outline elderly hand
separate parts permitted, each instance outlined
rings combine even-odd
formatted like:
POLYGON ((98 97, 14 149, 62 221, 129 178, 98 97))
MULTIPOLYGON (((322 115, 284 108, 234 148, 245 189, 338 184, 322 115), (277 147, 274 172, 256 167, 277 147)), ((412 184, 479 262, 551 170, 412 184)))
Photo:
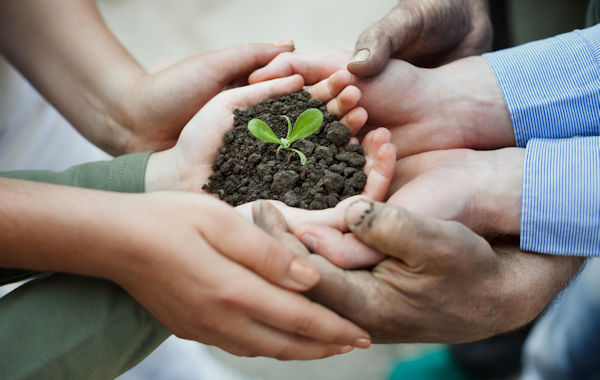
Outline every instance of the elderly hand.
POLYGON ((358 238, 389 256, 370 270, 343 270, 317 255, 308 255, 308 251, 287 232, 281 218, 261 216, 256 223, 284 242, 300 257, 305 257, 321 271, 321 281, 307 295, 367 329, 375 342, 434 342, 457 343, 477 340, 520 327, 535 318, 576 273, 582 262, 582 258, 543 255, 521 252, 513 242, 502 240, 490 243, 461 224, 418 215, 396 206, 372 202, 358 201, 349 206, 345 216, 348 226, 358 238))
POLYGON ((371 76, 380 73, 385 67, 390 57, 404 60, 419 66, 428 67, 438 66, 463 57, 478 55, 491 49, 493 32, 488 13, 488 5, 486 0, 403 0, 384 17, 362 32, 356 42, 353 56, 347 69, 358 76, 371 76))

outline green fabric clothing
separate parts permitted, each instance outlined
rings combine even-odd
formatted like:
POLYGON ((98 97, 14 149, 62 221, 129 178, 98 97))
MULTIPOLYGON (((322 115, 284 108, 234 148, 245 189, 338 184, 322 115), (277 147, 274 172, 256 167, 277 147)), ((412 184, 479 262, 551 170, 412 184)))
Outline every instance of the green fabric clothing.
POLYGON ((120 192, 126 192, 135 193, 144 192, 144 180, 147 161, 152 152, 148 151, 121 156, 108 161, 103 161, 87 163, 78 165, 61 172, 47 171, 34 171, 30 170, 6 172, 0 173, 0 177, 22 179, 39 182, 72 186, 84 188, 120 192))
MULTIPOLYGON (((121 156, 108 161, 103 161, 81 164, 61 172, 47 171, 34 171, 30 170, 20 171, 15 171, 0 173, 0 177, 29 180, 39 182, 65 185, 93 189, 120 192, 130 192, 135 193, 144 191, 144 180, 147 161, 152 152, 148 151, 121 156)), ((23 280, 36 274, 36 272, 7 268, 0 268, 0 285, 23 280)))
MULTIPOLYGON (((107 280, 64 274, 46 274, 23 285, 0 299, 0 341, 4 343, 0 349, 0 379, 112 379, 134 366, 163 342, 171 333, 120 287, 107 280)), ((0 176, 103 190, 123 192, 143 192, 146 163, 151 152, 144 152, 119 157, 112 160, 79 165, 62 172, 36 171, 0 172, 0 176)), ((0 284, 32 276, 35 272, 0 268, 0 284)))
POLYGON ((0 351, 0 378, 5 380, 14 379, 112 379, 136 365, 171 334, 159 322, 117 285, 106 280, 63 274, 53 274, 29 282, 0 299, 0 341, 4 342, 0 351))

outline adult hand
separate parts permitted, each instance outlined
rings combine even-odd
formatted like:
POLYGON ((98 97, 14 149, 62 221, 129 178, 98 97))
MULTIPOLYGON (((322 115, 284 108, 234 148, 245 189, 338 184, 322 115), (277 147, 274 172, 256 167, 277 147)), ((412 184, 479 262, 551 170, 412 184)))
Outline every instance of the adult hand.
POLYGON ((293 41, 284 41, 272 44, 252 44, 196 55, 155 74, 149 74, 140 66, 107 28, 94 2, 90 0, 60 0, 50 3, 41 3, 35 0, 24 0, 17 3, 0 2, 0 51, 85 137, 109 153, 116 155, 144 150, 160 150, 172 147, 184 126, 199 109, 214 96, 225 89, 245 83, 249 73, 267 63, 280 53, 294 51, 293 41), (26 50, 22 46, 33 47, 26 50))
POLYGON ((210 197, 186 193, 154 193, 130 198, 115 219, 129 221, 134 252, 127 252, 138 258, 135 265, 124 265, 122 269, 109 277, 125 289, 172 332, 180 337, 218 346, 233 354, 247 356, 267 356, 282 359, 311 359, 349 352, 354 346, 369 347, 369 336, 365 331, 321 306, 296 293, 311 288, 319 279, 319 273, 302 259, 297 259, 293 252, 245 220, 232 208, 210 197))
POLYGON ((478 55, 491 49, 493 33, 489 13, 487 0, 402 0, 384 17, 363 31, 356 42, 353 56, 348 65, 348 70, 359 76, 370 76, 378 74, 384 69, 390 57, 404 60, 423 67, 431 67, 438 66, 463 57, 478 55))
MULTIPOLYGON (((384 126, 392 131, 392 142, 397 146, 399 158, 426 151, 457 148, 490 149, 514 146, 515 140, 509 115, 504 99, 492 70, 483 57, 470 57, 433 69, 421 69, 403 61, 391 60, 380 75, 370 78, 358 78, 350 76, 349 82, 359 88, 362 93, 360 105, 368 112, 367 126, 384 126)), ((349 52, 335 51, 318 54, 299 54, 285 53, 278 56, 265 67, 254 72, 249 79, 252 83, 297 73, 304 76, 308 84, 317 83, 341 68, 349 56, 349 52)))
POLYGON ((0 267, 26 269, 45 272, 65 272, 108 279, 123 287, 171 331, 181 337, 219 346, 230 352, 241 355, 263 355, 286 359, 310 359, 345 352, 353 346, 367 347, 370 341, 367 333, 334 313, 312 303, 297 293, 310 289, 319 279, 319 273, 309 264, 295 256, 293 252, 240 216, 234 209, 211 197, 190 193, 158 192, 146 194, 128 194, 90 190, 11 179, 0 179, 0 189, 8 206, 2 208, 3 216, 0 267), (27 223, 13 223, 20 219, 27 223))
POLYGON ((292 241, 289 234, 282 234, 282 227, 271 228, 271 235, 277 236, 300 256, 304 256, 321 270, 321 281, 307 293, 309 297, 352 320, 369 331, 374 342, 384 343, 401 342, 430 342, 459 343, 477 340, 520 327, 533 320, 575 274, 582 263, 583 258, 543 255, 520 252, 514 242, 503 240, 495 241, 493 245, 461 224, 418 215, 396 206, 374 202, 359 201, 351 204, 346 213, 346 221, 356 237, 389 256, 370 270, 343 270, 320 256, 300 253, 303 245, 292 241))
POLYGON ((176 142, 181 130, 192 117, 212 98, 225 90, 245 85, 249 74, 254 70, 265 65, 279 53, 294 51, 293 41, 284 41, 272 44, 252 44, 232 47, 190 57, 157 73, 140 76, 132 85, 126 101, 123 118, 120 122, 130 135, 123 152, 131 152, 151 149, 158 150, 169 148, 176 142))
MULTIPOLYGON (((506 148, 493 151, 474 151, 466 149, 427 152, 407 157, 397 162, 395 175, 390 188, 387 203, 399 206, 416 213, 440 219, 458 221, 480 235, 520 235, 520 225, 523 163, 526 150, 519 148, 506 148)), ((315 252, 325 257, 334 264, 344 268, 361 268, 373 266, 387 257, 357 239, 355 235, 339 228, 340 223, 328 225, 315 221, 293 229, 294 233, 315 252)))

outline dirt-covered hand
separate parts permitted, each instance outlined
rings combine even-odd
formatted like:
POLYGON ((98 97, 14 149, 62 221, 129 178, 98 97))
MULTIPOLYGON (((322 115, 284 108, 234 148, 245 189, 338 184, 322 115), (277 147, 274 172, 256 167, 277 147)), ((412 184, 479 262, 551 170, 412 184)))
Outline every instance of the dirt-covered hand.
POLYGON ((345 219, 357 238, 389 256, 370 270, 343 270, 317 255, 310 255, 308 260, 320 269, 321 281, 307 293, 310 298, 336 311, 369 331, 374 342, 428 342, 459 343, 477 340, 520 327, 534 319, 576 273, 582 262, 583 258, 534 254, 518 251, 518 241, 498 241, 490 243, 460 223, 418 215, 396 206, 374 202, 357 201, 348 208, 345 219))
POLYGON ((247 84, 248 75, 253 71, 265 65, 279 53, 293 51, 294 45, 291 40, 272 44, 252 44, 232 47, 190 57, 157 73, 144 75, 134 82, 124 104, 125 112, 118 120, 129 132, 129 138, 125 140, 125 145, 119 153, 146 150, 163 150, 174 145, 183 127, 210 99, 225 90, 247 84))
POLYGON ((122 230, 127 232, 115 238, 120 248, 122 270, 110 273, 109 278, 125 289, 172 332, 180 337, 218 346, 236 355, 253 356, 259 355, 285 359, 312 359, 347 352, 351 346, 368 343, 369 337, 365 331, 321 306, 311 302, 296 292, 307 290, 319 280, 318 272, 284 245, 243 218, 232 208, 213 198, 196 194, 157 192, 124 199, 114 216, 115 223, 123 223, 122 230), (124 259, 134 257, 133 262, 124 259))
POLYGON ((370 76, 378 74, 384 69, 390 57, 404 60, 423 67, 435 67, 463 57, 478 55, 491 49, 493 32, 488 12, 488 0, 401 0, 388 14, 362 32, 356 42, 354 52, 347 69, 358 76, 370 76))
MULTIPOLYGON (((518 236, 520 231, 521 202, 523 163, 525 151, 520 148, 507 148, 493 151, 475 151, 464 149, 426 152, 398 160, 387 203, 403 207, 410 211, 444 220, 458 221, 477 233, 484 235, 504 234, 518 236)), ((342 233, 337 226, 328 226, 323 223, 301 225, 293 231, 304 242, 309 243, 312 250, 342 268, 360 268, 374 265, 386 257, 360 241, 351 233, 342 233)))
MULTIPOLYGON (((356 86, 363 93, 359 104, 368 112, 367 126, 362 129, 366 131, 375 126, 384 126, 392 131, 392 142, 397 146, 399 158, 426 151, 457 148, 490 149, 514 146, 515 140, 508 110, 497 81, 488 63, 481 57, 470 57, 453 62, 435 69, 422 69, 404 61, 391 60, 380 75, 369 78, 349 77, 349 84, 356 86)), ((249 80, 254 83, 297 73, 305 77, 307 84, 318 83, 340 69, 349 57, 349 52, 334 51, 325 53, 311 54, 282 53, 265 67, 254 72, 249 80)))

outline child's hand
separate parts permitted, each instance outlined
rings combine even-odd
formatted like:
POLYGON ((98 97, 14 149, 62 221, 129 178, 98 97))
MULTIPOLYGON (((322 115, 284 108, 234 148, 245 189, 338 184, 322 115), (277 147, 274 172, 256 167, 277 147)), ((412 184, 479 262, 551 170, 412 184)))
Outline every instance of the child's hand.
MULTIPOLYGON (((233 111, 237 108, 245 108, 280 95, 300 91, 304 83, 303 78, 297 74, 289 77, 268 81, 224 91, 209 101, 190 121, 183 130, 176 145, 169 150, 153 154, 149 160, 146 172, 146 191, 165 190, 181 190, 202 192, 202 186, 206 183, 213 172, 212 165, 219 152, 225 133, 233 128, 233 111)), ((326 102, 328 110, 341 118, 352 132, 357 132, 367 119, 366 110, 356 106, 360 98, 360 91, 355 87, 349 85, 347 76, 341 73, 335 75, 311 89, 315 97, 326 102)))
MULTIPOLYGON (((361 248, 365 246, 354 238, 352 234, 343 234, 347 229, 344 219, 344 211, 349 204, 358 199, 367 199, 380 201, 384 199, 393 177, 396 160, 396 149, 390 142, 391 135, 387 129, 380 128, 368 133, 363 140, 362 144, 366 157, 366 162, 363 169, 367 176, 367 181, 362 194, 347 198, 333 208, 321 210, 308 210, 290 207, 279 201, 268 201, 273 205, 283 214, 290 229, 311 249, 315 241, 300 234, 305 225, 316 226, 320 228, 327 228, 327 232, 342 236, 361 248)), ((252 216, 252 206, 257 202, 250 202, 235 208, 249 220, 252 216)), ((378 260, 382 256, 374 253, 378 260)))

